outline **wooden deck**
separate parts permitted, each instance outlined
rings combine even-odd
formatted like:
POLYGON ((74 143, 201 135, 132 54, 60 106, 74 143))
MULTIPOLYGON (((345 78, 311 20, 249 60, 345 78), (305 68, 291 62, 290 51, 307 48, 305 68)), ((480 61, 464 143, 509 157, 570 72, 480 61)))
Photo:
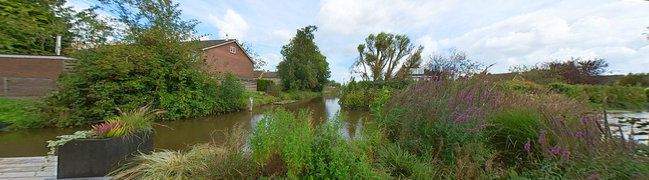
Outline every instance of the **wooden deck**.
POLYGON ((41 156, 39 157, 22 157, 4 158, 0 158, 0 179, 31 180, 56 179, 57 157, 50 157, 48 162, 46 156, 41 156))

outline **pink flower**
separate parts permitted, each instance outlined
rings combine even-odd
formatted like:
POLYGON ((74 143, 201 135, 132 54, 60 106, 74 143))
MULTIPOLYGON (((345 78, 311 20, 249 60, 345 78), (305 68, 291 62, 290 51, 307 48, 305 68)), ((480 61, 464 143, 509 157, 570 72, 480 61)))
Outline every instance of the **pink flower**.
POLYGON ((571 154, 571 152, 569 151, 564 150, 562 153, 562 158, 569 158, 571 154))
POLYGON ((461 115, 457 118, 456 119, 454 122, 455 123, 459 123, 465 121, 468 117, 464 114, 461 115))
POLYGON ((550 150, 551 155, 552 154, 558 154, 560 151, 561 150, 560 146, 556 145, 550 150))
POLYGON ((529 142, 525 144, 524 145, 524 149, 529 153, 531 148, 531 144, 529 142))
POLYGON ((597 174, 592 174, 586 177, 588 178, 586 179, 591 180, 596 180, 600 179, 600 176, 597 174))
POLYGON ((584 134, 583 133, 578 131, 578 132, 575 133, 575 137, 579 138, 583 138, 584 134))
POLYGON ((538 142, 540 144, 545 144, 546 143, 545 139, 543 135, 541 135, 540 137, 539 135, 538 142))

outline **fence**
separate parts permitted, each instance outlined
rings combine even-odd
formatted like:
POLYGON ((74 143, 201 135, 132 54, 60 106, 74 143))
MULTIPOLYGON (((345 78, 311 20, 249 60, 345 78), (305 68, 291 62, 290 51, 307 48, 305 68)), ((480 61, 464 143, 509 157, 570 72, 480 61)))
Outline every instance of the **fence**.
POLYGON ((0 92, 0 96, 5 97, 16 97, 37 96, 41 96, 46 95, 52 91, 54 86, 54 79, 32 78, 6 77, 0 77, 0 85, 1 90, 0 92))

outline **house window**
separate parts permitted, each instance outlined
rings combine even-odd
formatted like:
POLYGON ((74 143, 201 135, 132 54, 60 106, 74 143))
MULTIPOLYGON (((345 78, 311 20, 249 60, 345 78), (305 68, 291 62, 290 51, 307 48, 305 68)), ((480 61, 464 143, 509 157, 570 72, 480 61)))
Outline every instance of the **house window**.
POLYGON ((230 46, 230 51, 233 55, 234 54, 236 53, 236 48, 234 46, 230 46))

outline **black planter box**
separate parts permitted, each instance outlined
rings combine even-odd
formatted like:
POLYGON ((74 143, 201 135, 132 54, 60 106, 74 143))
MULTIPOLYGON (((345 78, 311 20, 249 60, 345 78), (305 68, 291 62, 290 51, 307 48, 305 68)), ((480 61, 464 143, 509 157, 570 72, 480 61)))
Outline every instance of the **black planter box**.
POLYGON ((141 153, 150 153, 153 148, 153 132, 139 132, 133 134, 111 138, 101 139, 79 139, 68 142, 58 148, 57 178, 104 177, 113 170, 118 167, 119 163, 128 158, 141 153))

